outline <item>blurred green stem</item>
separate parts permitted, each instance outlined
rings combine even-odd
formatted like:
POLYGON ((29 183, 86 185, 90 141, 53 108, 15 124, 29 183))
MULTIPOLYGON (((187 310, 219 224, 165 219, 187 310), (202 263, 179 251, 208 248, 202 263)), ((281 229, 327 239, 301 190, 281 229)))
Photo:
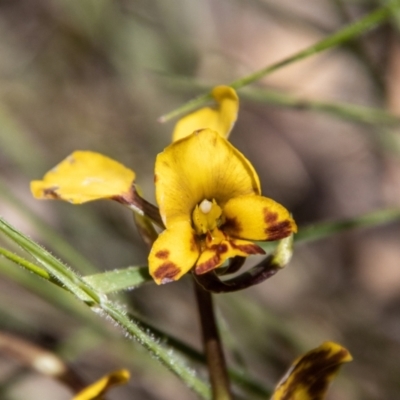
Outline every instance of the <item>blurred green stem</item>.
MULTIPOLYGON (((400 0, 392 0, 385 6, 380 8, 357 21, 348 25, 342 29, 315 44, 284 59, 247 76, 228 84, 235 89, 238 89, 256 81, 283 67, 306 58, 312 55, 334 47, 344 43, 371 29, 388 18, 392 14, 394 10, 400 6, 400 0)), ((206 102, 212 99, 211 93, 207 93, 192 100, 173 111, 164 115, 159 118, 159 122, 165 122, 182 114, 189 112, 202 105, 206 102)))
POLYGON ((336 221, 319 223, 305 227, 299 230, 299 233, 295 235, 295 242, 308 242, 322 239, 341 232, 347 231, 351 229, 372 226, 398 221, 400 218, 400 209, 388 209, 376 211, 353 218, 344 219, 336 221))
POLYGON ((205 290, 194 281, 196 297, 202 331, 203 345, 205 354, 211 383, 213 400, 232 400, 229 379, 224 355, 216 321, 211 293, 205 290))
MULTIPOLYGON (((400 118, 397 116, 385 110, 341 102, 332 102, 309 99, 286 93, 284 91, 253 87, 247 87, 242 90, 240 94, 240 99, 260 103, 264 103, 276 106, 305 111, 313 111, 325 113, 344 120, 353 121, 359 123, 374 125, 400 125, 400 118)), ((172 76, 162 76, 162 82, 166 84, 171 90, 192 92, 194 90, 198 90, 211 91, 214 85, 200 82, 194 79, 180 76, 172 76)))
MULTIPOLYGON (((364 45, 361 41, 356 40, 348 42, 347 46, 359 60, 361 66, 365 69, 372 79, 379 91, 382 98, 385 89, 385 85, 384 74, 379 69, 373 62, 370 57, 364 45)), ((352 20, 351 16, 348 12, 346 2, 342 0, 333 0, 332 3, 334 7, 335 7, 340 19, 345 23, 350 23, 352 20)))

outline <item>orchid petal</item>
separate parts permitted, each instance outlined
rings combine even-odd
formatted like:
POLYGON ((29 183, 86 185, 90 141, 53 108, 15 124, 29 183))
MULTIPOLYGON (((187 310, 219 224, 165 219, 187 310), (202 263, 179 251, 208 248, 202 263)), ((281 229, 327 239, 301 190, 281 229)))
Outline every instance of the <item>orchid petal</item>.
POLYGON ((225 223, 222 228, 228 234, 233 237, 249 240, 270 241, 282 239, 297 231, 297 227, 289 212, 281 205, 273 200, 268 198, 256 195, 247 195, 232 198, 227 202, 223 208, 223 214, 225 217, 225 223))
POLYGON ((173 134, 173 142, 181 139, 200 129, 208 128, 216 131, 222 136, 226 138, 228 137, 232 129, 237 118, 239 103, 238 96, 233 88, 226 86, 217 86, 212 91, 212 96, 218 104, 217 108, 205 107, 200 109, 180 119, 176 125, 173 134))
POLYGON ((38 180, 31 182, 31 190, 35 198, 42 199, 58 199, 70 202, 74 204, 81 204, 90 201, 118 197, 122 198, 129 197, 130 190, 135 178, 135 173, 118 162, 98 153, 87 151, 75 151, 45 175, 43 180, 38 180))
POLYGON ((199 249, 196 240, 195 232, 187 221, 179 221, 170 228, 162 232, 154 243, 149 256, 149 267, 150 273, 157 284, 162 284, 177 280, 191 269, 199 256, 199 249))
POLYGON ((155 171, 156 199, 159 206, 161 215, 167 227, 173 220, 190 216, 196 205, 205 199, 214 199, 221 208, 229 199, 244 195, 260 193, 260 185, 258 176, 251 164, 238 150, 216 132, 209 129, 204 129, 168 146, 164 151, 157 156, 155 171))

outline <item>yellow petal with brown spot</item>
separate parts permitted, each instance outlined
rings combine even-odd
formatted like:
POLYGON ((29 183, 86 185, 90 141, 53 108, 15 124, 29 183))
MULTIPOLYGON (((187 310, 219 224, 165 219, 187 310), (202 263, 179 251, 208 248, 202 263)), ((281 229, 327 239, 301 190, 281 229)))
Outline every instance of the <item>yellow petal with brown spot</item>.
POLYGON ((310 351, 296 360, 279 384, 275 390, 271 400, 322 400, 324 397, 330 383, 343 363, 350 362, 352 358, 348 350, 340 345, 333 342, 325 342, 319 347, 310 351))
POLYGON ((154 243, 148 258, 149 268, 149 272, 157 284, 162 284, 177 280, 191 269, 199 256, 199 249, 196 240, 196 236, 194 231, 191 226, 189 221, 181 221, 176 223, 171 227, 162 232, 154 243))
POLYGON ((265 197, 254 195, 234 197, 228 201, 223 208, 223 214, 225 218, 225 222, 221 229, 231 236, 248 240, 271 241, 285 238, 291 234, 297 232, 297 227, 289 212, 283 206, 271 199, 265 197))
POLYGON ((130 375, 129 371, 123 369, 121 370, 115 371, 103 377, 99 380, 84 389, 74 396, 72 400, 101 400, 106 392, 112 387, 118 385, 124 384, 129 381, 130 375))
POLYGON ((218 105, 216 108, 206 107, 200 109, 180 119, 175 126, 173 134, 173 141, 176 141, 185 137, 197 130, 208 128, 216 131, 221 135, 226 138, 228 137, 232 129, 237 118, 239 106, 239 100, 235 90, 233 88, 226 86, 217 86, 212 91, 212 95, 218 105))
POLYGON ((203 274, 221 266, 227 259, 237 256, 245 257, 256 254, 265 254, 264 250, 254 243, 238 239, 231 239, 217 228, 207 234, 205 242, 205 248, 201 254, 196 264, 195 270, 196 274, 203 274))
POLYGON ((118 197, 129 197, 130 190, 135 178, 135 173, 121 164, 105 156, 98 153, 87 151, 76 151, 69 156, 45 175, 43 180, 31 181, 31 191, 34 197, 40 199, 58 199, 70 202, 74 204, 79 204, 94 200, 118 197))
POLYGON ((156 197, 163 220, 167 227, 176 219, 186 218, 191 215, 196 205, 206 199, 210 201, 214 198, 219 207, 223 207, 229 199, 239 196, 260 193, 260 185, 258 176, 251 164, 242 154, 225 139, 216 132, 209 129, 196 132, 177 142, 173 143, 157 156, 155 170, 156 197))

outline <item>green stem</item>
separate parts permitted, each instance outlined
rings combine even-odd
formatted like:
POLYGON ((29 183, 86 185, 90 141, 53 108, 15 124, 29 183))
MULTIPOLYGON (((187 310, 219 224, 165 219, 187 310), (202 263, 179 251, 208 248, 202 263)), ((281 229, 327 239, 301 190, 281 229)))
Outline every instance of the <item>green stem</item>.
POLYGON ((248 76, 232 82, 231 86, 236 89, 247 85, 254 82, 275 71, 294 62, 301 60, 309 56, 326 50, 348 41, 353 38, 376 26, 390 16, 393 8, 400 5, 397 0, 391 3, 393 4, 380 8, 357 21, 348 25, 344 28, 317 43, 282 60, 258 71, 248 76))
POLYGON ((195 290, 202 332, 203 345, 208 367, 212 389, 213 400, 232 400, 229 379, 225 360, 216 322, 212 298, 211 293, 206 291, 199 285, 195 281, 195 290))
MULTIPOLYGON (((325 113, 342 119, 359 123, 374 125, 385 125, 396 126, 400 124, 400 118, 392 113, 382 109, 352 104, 351 103, 323 101, 304 98, 294 95, 285 93, 284 91, 253 87, 247 87, 241 91, 240 99, 249 101, 268 104, 275 106, 305 111, 312 111, 325 113)), ((179 76, 169 76, 161 76, 162 82, 175 91, 184 91, 191 92, 195 90, 202 91, 211 91, 214 85, 210 83, 201 82, 195 79, 179 76)))
MULTIPOLYGON (((235 89, 238 89, 256 81, 270 74, 283 67, 291 64, 295 62, 306 58, 311 55, 315 54, 342 44, 374 27, 388 18, 392 13, 395 8, 399 7, 400 0, 393 0, 386 6, 380 8, 357 21, 348 25, 342 29, 315 44, 288 57, 280 61, 233 82, 229 85, 235 89)), ((206 102, 212 99, 211 93, 207 93, 192 100, 175 110, 160 117, 159 122, 165 122, 184 113, 186 113, 202 105, 206 102)))
POLYGON ((387 209, 376 211, 359 216, 330 222, 321 222, 317 224, 307 226, 299 230, 299 232, 295 237, 295 243, 304 242, 308 242, 322 239, 333 235, 339 233, 347 231, 351 229, 366 227, 372 227, 397 221, 400 219, 400 209, 387 209))
POLYGON ((0 248, 0 255, 1 255, 18 265, 30 271, 44 279, 49 280, 55 283, 51 276, 45 269, 41 268, 19 256, 3 248, 0 248))
POLYGON ((262 103, 272 104, 278 106, 307 111, 315 111, 331 115, 341 119, 371 125, 393 125, 395 126, 400 124, 400 118, 393 114, 381 109, 363 106, 347 103, 331 102, 316 100, 311 100, 288 94, 274 90, 267 90, 256 88, 247 88, 241 93, 241 98, 262 103))
MULTIPOLYGON (((385 89, 385 85, 384 74, 379 69, 372 61, 363 43, 360 41, 354 40, 356 41, 350 41, 347 45, 348 49, 353 52, 354 56, 357 57, 361 65, 371 77, 377 88, 382 99, 385 89)), ((352 18, 348 11, 346 6, 346 2, 342 0, 333 0, 332 4, 335 7, 339 17, 343 23, 350 23, 352 20, 352 18)))
POLYGON ((47 272, 58 280, 63 286, 67 290, 91 307, 93 311, 103 314, 118 325, 133 337, 155 357, 160 362, 173 372, 185 383, 203 399, 210 399, 210 391, 208 385, 199 378, 179 359, 166 348, 160 345, 155 338, 146 332, 126 315, 126 311, 122 309, 116 304, 108 299, 104 294, 89 286, 86 282, 40 246, 21 233, 2 218, 0 216, 0 231, 34 257, 43 267, 47 272))

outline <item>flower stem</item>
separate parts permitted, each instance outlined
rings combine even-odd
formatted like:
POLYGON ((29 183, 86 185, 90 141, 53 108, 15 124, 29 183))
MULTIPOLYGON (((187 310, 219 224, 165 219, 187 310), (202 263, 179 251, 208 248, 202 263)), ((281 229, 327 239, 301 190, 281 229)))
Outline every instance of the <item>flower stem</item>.
POLYGON ((195 286, 195 290, 201 326, 204 351, 206 357, 212 390, 212 400, 232 400, 232 396, 230 386, 224 355, 217 326, 216 321, 211 293, 204 290, 201 286, 194 282, 195 286))

